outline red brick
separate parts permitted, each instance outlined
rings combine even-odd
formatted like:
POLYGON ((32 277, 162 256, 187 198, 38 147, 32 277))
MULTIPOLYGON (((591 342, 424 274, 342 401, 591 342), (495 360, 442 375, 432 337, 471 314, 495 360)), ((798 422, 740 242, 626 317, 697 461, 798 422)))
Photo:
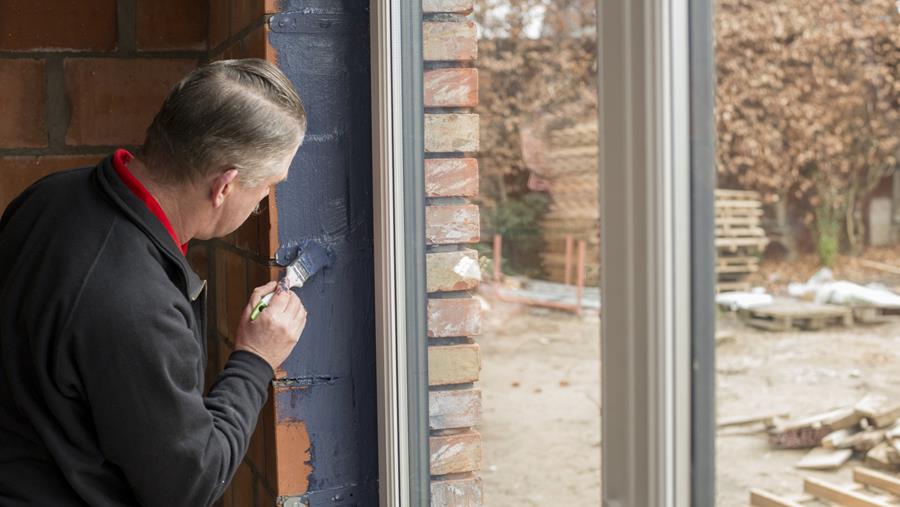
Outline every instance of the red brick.
POLYGON ((142 144, 146 130, 172 86, 196 66, 196 61, 185 59, 69 59, 64 63, 68 98, 72 109, 65 142, 70 145, 105 145, 142 144))
POLYGON ((479 192, 479 170, 477 158, 447 158, 445 159, 426 159, 424 164, 425 174, 425 189, 427 197, 476 197, 479 192))
POLYGON ((255 23, 261 19, 265 12, 265 2, 262 0, 231 0, 231 34, 233 35, 241 31, 255 23))
POLYGON ((454 114, 425 114, 424 129, 424 138, 425 151, 430 153, 439 152, 473 152, 479 150, 480 133, 479 114, 454 114))
POLYGON ((461 251, 441 252, 430 253, 426 254, 426 289, 427 293, 450 291, 469 290, 477 287, 481 279, 481 270, 477 250, 466 249, 461 251))
POLYGON ((0 4, 0 50, 70 49, 89 50, 111 50, 116 47, 117 33, 117 0, 80 0, 76 2, 70 1, 2 0, 0 4))
POLYGON ((207 34, 208 38, 208 48, 211 50, 218 48, 230 34, 230 7, 229 0, 209 0, 209 10, 207 34))
POLYGON ((163 0, 144 0, 136 2, 136 41, 138 50, 206 50, 206 44, 209 14, 207 1, 163 0))
POLYGON ((208 279, 209 275, 209 260, 208 245, 196 242, 191 242, 188 251, 187 259, 192 268, 202 280, 208 279))
POLYGON ((437 299, 429 298, 427 305, 427 333, 429 337, 450 337, 479 335, 481 331, 481 308, 478 300, 466 297, 462 298, 437 299))
POLYGON ((57 171, 79 167, 94 165, 106 155, 96 155, 56 156, 22 156, 0 157, 0 210, 5 209, 9 202, 17 196, 31 184, 42 177, 57 171))
POLYGON ((246 463, 242 463, 239 467, 232 481, 231 486, 233 494, 233 500, 235 507, 251 507, 254 502, 254 497, 253 486, 254 478, 252 472, 246 463))
POLYGON ((468 14, 473 11, 474 4, 474 0, 423 0, 422 8, 424 13, 451 13, 468 14))
POLYGON ((269 42, 269 28, 267 23, 256 28, 250 33, 246 37, 243 41, 243 52, 242 57, 247 58, 260 58, 272 62, 276 62, 276 54, 274 49, 269 42))
POLYGON ((0 122, 0 147, 44 147, 48 145, 45 100, 46 94, 44 60, 6 59, 0 61, 0 122))
POLYGON ((429 386, 433 386, 470 383, 478 380, 481 368, 480 346, 476 343, 455 345, 437 346, 428 346, 428 368, 429 386))
POLYGON ((469 20, 457 22, 423 22, 423 52, 425 61, 470 61, 477 58, 477 35, 475 23, 469 20))
POLYGON ((476 431, 468 431, 463 433, 430 437, 430 465, 432 475, 441 475, 474 471, 481 469, 482 452, 481 435, 476 431))
POLYGON ((431 491, 431 507, 483 507, 483 488, 482 479, 472 473, 468 477, 445 479, 440 479, 431 481, 430 489, 431 491))
POLYGON ((424 107, 475 107, 478 103, 478 71, 474 68, 442 68, 424 72, 424 107))
POLYGON ((221 336, 229 336, 228 324, 226 312, 226 293, 227 279, 226 252, 221 248, 213 248, 212 251, 215 267, 215 273, 214 284, 211 288, 213 292, 217 317, 216 328, 221 336))
POLYGON ((245 258, 241 257, 229 251, 226 255, 226 261, 227 279, 225 287, 226 293, 226 311, 228 330, 227 336, 233 338, 244 309, 248 302, 249 298, 249 292, 246 285, 247 275, 247 262, 245 258))
POLYGON ((277 475, 277 496, 296 496, 307 492, 309 488, 309 476, 312 472, 311 459, 311 445, 309 435, 305 423, 301 421, 279 421, 275 428, 275 444, 277 475))
POLYGON ((482 397, 480 389, 453 389, 449 390, 433 390, 429 392, 429 427, 433 430, 473 427, 480 424, 482 411, 482 397))
POLYGON ((477 243, 480 239, 480 222, 478 205, 468 205, 427 206, 425 211, 426 231, 426 244, 477 243))

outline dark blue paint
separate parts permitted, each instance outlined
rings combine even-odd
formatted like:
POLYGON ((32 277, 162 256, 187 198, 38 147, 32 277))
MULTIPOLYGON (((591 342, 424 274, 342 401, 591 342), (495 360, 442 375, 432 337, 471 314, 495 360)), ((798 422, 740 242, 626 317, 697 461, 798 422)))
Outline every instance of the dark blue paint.
POLYGON ((292 165, 288 180, 276 189, 280 249, 277 257, 286 257, 307 239, 321 241, 336 253, 334 266, 323 270, 299 291, 310 316, 299 344, 282 367, 301 385, 306 379, 329 378, 329 383, 312 382, 276 396, 280 417, 305 422, 310 438, 313 471, 309 478, 311 499, 330 491, 350 488, 357 492, 359 505, 377 505, 376 483, 378 474, 376 397, 371 138, 368 2, 283 0, 280 13, 270 20, 270 42, 276 51, 279 65, 294 83, 304 103, 308 117, 308 133, 292 165))

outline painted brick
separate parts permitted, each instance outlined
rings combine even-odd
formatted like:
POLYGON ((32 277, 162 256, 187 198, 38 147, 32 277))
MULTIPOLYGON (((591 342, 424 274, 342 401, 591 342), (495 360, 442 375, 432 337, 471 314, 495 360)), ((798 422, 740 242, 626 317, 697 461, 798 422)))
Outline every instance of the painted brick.
POLYGON ((242 506, 252 506, 254 502, 253 483, 254 480, 252 472, 246 463, 242 463, 239 467, 234 477, 230 486, 232 490, 233 500, 235 507, 242 506))
POLYGON ((480 347, 476 344, 464 344, 462 345, 432 346, 428 347, 429 375, 429 386, 476 382, 478 380, 481 364, 480 347))
POLYGON ((473 12, 474 0, 423 0, 422 8, 424 13, 452 13, 467 14, 473 12))
POLYGON ((468 249, 460 251, 433 253, 426 254, 426 288, 428 292, 468 290, 476 288, 481 278, 481 272, 478 260, 478 254, 475 250, 468 249))
POLYGON ((438 159, 426 159, 424 164, 426 197, 476 197, 479 192, 479 170, 477 158, 440 158, 438 159))
POLYGON ((430 153, 443 152, 475 152, 479 150, 479 116, 475 114, 425 114, 424 128, 425 128, 424 138, 425 151, 430 153))
POLYGON ((230 5, 229 0, 209 0, 209 9, 207 35, 208 39, 208 48, 211 50, 218 48, 230 34, 230 5))
POLYGON ((278 496, 289 496, 300 495, 307 492, 309 488, 308 476, 312 472, 311 459, 311 445, 309 435, 305 423, 301 421, 279 421, 275 428, 275 444, 277 475, 277 485, 276 492, 278 496))
POLYGON ((477 37, 476 26, 473 21, 466 20, 457 22, 423 22, 423 56, 426 61, 470 61, 477 58, 477 37))
POLYGON ((429 427, 433 430, 474 427, 480 424, 482 412, 482 394, 480 389, 465 389, 461 390, 441 390, 429 392, 429 427))
POLYGON ((477 243, 480 239, 480 222, 478 205, 464 205, 426 206, 426 244, 477 243))
POLYGON ((70 119, 65 142, 70 145, 101 145, 142 144, 144 133, 172 86, 196 66, 196 61, 185 59, 67 59, 64 64, 68 98, 71 109, 70 119))
POLYGON ((425 71, 424 76, 424 107, 475 107, 478 103, 478 71, 474 68, 444 68, 425 71))
POLYGON ((430 467, 432 475, 443 475, 453 473, 459 473, 475 471, 481 469, 482 454, 481 435, 476 431, 468 431, 468 432, 450 435, 434 436, 430 437, 430 467))
POLYGON ((0 120, 0 147, 43 147, 48 145, 46 119, 45 96, 45 65, 43 60, 19 59, 0 60, 0 120))
POLYGON ((17 196, 35 181, 47 175, 61 170, 94 165, 106 155, 97 154, 96 155, 54 156, 22 156, 0 157, 0 212, 17 196))
POLYGON ((208 2, 176 0, 159 0, 147 1, 136 1, 136 42, 138 50, 206 50, 209 10, 208 2))
POLYGON ((231 30, 232 36, 251 25, 258 20, 264 15, 265 2, 261 0, 231 0, 231 30))
POLYGON ((427 304, 427 321, 428 329, 427 333, 429 337, 446 337, 469 336, 481 334, 481 309, 479 301, 473 298, 429 299, 427 304))
POLYGON ((0 50, 9 50, 13 51, 43 49, 113 50, 116 46, 117 34, 117 15, 116 0, 81 0, 73 2, 22 0, 2 0, 0 4, 0 50))
POLYGON ((447 479, 443 480, 439 479, 431 481, 431 507, 483 507, 483 484, 480 477, 470 476, 470 477, 447 479))

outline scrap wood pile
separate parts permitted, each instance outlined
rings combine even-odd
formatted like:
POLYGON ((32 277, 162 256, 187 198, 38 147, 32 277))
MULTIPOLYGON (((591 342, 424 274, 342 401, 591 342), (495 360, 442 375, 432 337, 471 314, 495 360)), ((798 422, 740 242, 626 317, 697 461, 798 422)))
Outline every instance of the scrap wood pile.
POLYGON ((767 236, 761 225, 763 212, 760 194, 752 191, 716 189, 715 194, 715 246, 718 254, 716 268, 718 292, 733 291, 747 291, 751 285, 745 280, 748 275, 759 270, 759 255, 768 243, 767 236))
POLYGON ((782 414, 720 422, 720 428, 751 423, 761 423, 766 426, 769 445, 777 449, 810 449, 804 457, 796 464, 797 468, 811 470, 836 470, 852 459, 858 459, 867 467, 854 470, 855 485, 843 486, 812 478, 804 479, 804 496, 784 498, 762 490, 751 491, 751 506, 797 506, 812 500, 835 502, 839 505, 879 506, 884 505, 896 505, 900 498, 888 497, 887 493, 900 494, 900 481, 893 474, 900 471, 900 402, 892 402, 884 395, 870 393, 853 406, 840 408, 816 415, 790 420, 782 414), (877 492, 868 490, 877 486, 881 491, 877 492))

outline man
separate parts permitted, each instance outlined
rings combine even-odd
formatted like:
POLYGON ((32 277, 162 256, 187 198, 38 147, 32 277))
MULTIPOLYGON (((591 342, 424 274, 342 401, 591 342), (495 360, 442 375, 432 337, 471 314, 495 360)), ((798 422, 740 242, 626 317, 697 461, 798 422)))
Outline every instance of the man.
POLYGON ((192 271, 184 257, 188 240, 223 237, 240 226, 274 185, 283 181, 306 132, 306 111, 288 79, 274 66, 261 60, 228 60, 197 68, 174 87, 147 131, 145 143, 136 156, 120 149, 94 167, 61 172, 38 181, 12 202, 0 218, 0 506, 208 506, 220 497, 244 456, 275 368, 289 355, 305 326, 306 312, 298 297, 290 291, 278 292, 257 320, 249 321, 250 310, 276 283, 254 289, 235 334, 236 350, 204 397, 206 284, 192 271))

